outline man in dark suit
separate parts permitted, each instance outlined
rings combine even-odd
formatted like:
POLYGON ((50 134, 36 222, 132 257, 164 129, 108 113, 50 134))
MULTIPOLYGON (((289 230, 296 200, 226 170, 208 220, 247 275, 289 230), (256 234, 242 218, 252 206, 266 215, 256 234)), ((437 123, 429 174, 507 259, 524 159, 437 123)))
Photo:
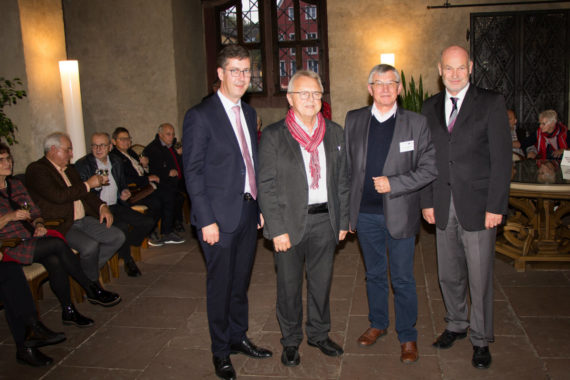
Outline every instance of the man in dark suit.
POLYGON ((489 368, 491 360, 488 344, 494 341, 493 320, 493 274, 496 230, 507 210, 512 161, 511 148, 512 144, 505 104, 502 96, 469 84, 472 63, 466 50, 458 46, 451 46, 442 51, 439 72, 446 89, 427 100, 423 106, 422 113, 427 117, 436 153, 438 176, 434 183, 422 193, 422 213, 427 222, 436 224, 438 265, 439 280, 447 312, 446 317, 447 327, 432 345, 438 348, 450 348, 456 339, 465 338, 469 328, 473 352, 472 364, 477 368, 489 368), (469 293, 471 298, 471 312, 469 316, 467 299, 469 293))
POLYGON ((298 71, 289 82, 287 98, 291 107, 285 119, 267 127, 263 132, 260 146, 259 195, 260 206, 265 219, 264 236, 273 241, 275 252, 274 256, 277 270, 277 315, 282 334, 281 342, 284 348, 281 359, 285 366, 296 366, 301 361, 297 350, 303 338, 302 323, 302 297, 303 267, 306 267, 307 287, 307 314, 306 331, 309 345, 317 347, 327 356, 338 356, 343 354, 342 348, 328 337, 331 325, 329 298, 335 248, 339 241, 345 238, 348 228, 349 184, 343 131, 340 126, 324 118, 320 112, 323 88, 319 75, 311 71, 298 71))
MULTIPOLYGON (((26 186, 34 202, 40 207, 42 216, 47 219, 61 219, 62 223, 53 228, 62 233, 70 247, 79 251, 82 269, 91 281, 98 282, 100 268, 114 255, 125 240, 125 235, 117 228, 113 226, 113 216, 107 205, 95 194, 90 192, 90 189, 102 186, 104 182, 103 175, 94 175, 83 182, 74 165, 70 164, 73 153, 71 141, 66 134, 56 132, 48 136, 44 143, 44 157, 28 165, 26 172, 26 186)), ((120 300, 120 296, 116 295, 117 304, 120 300)))
POLYGON ((256 358, 266 358, 273 355, 270 351, 255 346, 246 336, 248 328, 248 303, 247 294, 257 241, 257 227, 264 225, 257 204, 256 171, 257 166, 256 111, 240 100, 247 89, 251 78, 251 62, 248 50, 238 45, 229 45, 218 54, 217 71, 221 84, 217 93, 205 99, 186 113, 183 132, 183 148, 186 185, 192 205, 191 222, 196 227, 207 265, 207 312, 212 345, 214 367, 218 376, 224 379, 235 379, 235 371, 229 357, 230 353, 241 353, 256 358))
POLYGON ((185 242, 185 239, 177 233, 185 231, 181 223, 182 215, 182 209, 184 198, 180 191, 180 187, 183 187, 183 167, 179 150, 175 148, 176 144, 175 131, 173 125, 166 123, 162 123, 159 127, 154 140, 145 147, 143 154, 148 157, 149 165, 149 174, 156 175, 159 179, 157 186, 157 196, 162 200, 161 231, 161 241, 166 244, 180 244, 185 242))
POLYGON ((381 64, 372 68, 368 80, 368 90, 374 101, 374 105, 351 111, 347 114, 345 128, 349 167, 351 175, 350 228, 357 231, 365 262, 370 326, 358 339, 359 345, 366 347, 375 343, 377 339, 386 333, 389 324, 388 305, 388 287, 387 248, 390 256, 390 271, 395 303, 396 329, 401 346, 401 361, 405 363, 415 362, 418 358, 416 321, 417 317, 417 298, 414 274, 414 251, 415 235, 419 232, 420 220, 420 190, 436 178, 435 153, 425 117, 397 107, 397 98, 402 88, 399 72, 390 65, 381 64))

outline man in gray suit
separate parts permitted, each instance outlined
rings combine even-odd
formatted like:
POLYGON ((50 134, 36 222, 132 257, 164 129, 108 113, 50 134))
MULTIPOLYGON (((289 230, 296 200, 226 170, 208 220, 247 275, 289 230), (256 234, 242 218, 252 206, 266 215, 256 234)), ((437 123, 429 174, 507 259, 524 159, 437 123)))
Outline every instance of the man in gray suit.
POLYGON ((345 132, 349 165, 351 176, 350 209, 350 231, 357 230, 365 262, 370 326, 358 339, 359 345, 365 347, 374 344, 379 337, 386 334, 389 323, 388 304, 387 248, 390 254, 390 272, 395 301, 396 329, 401 346, 401 361, 407 364, 418 360, 416 320, 417 316, 417 298, 413 267, 415 235, 419 232, 420 220, 420 190, 435 179, 437 172, 435 166, 435 151, 431 141, 426 118, 418 114, 398 108, 396 100, 402 88, 398 71, 390 65, 381 64, 372 68, 368 80, 368 90, 374 101, 373 105, 348 112, 346 117, 345 132))
POLYGON ((330 324, 329 297, 335 248, 339 241, 345 238, 348 228, 349 185, 343 132, 340 126, 324 118, 320 112, 323 88, 319 75, 310 71, 298 71, 289 82, 287 98, 291 107, 285 119, 267 127, 263 132, 259 151, 258 200, 265 219, 264 236, 274 242, 277 276, 277 315, 282 333, 281 342, 284 348, 281 360, 285 366, 297 366, 300 361, 298 347, 303 339, 302 324, 302 295, 303 267, 305 264, 307 281, 307 314, 306 331, 309 345, 319 348, 326 356, 342 356, 343 349, 329 338, 330 324))
POLYGON ((504 100, 502 95, 468 84, 473 64, 464 48, 457 46, 451 46, 442 51, 439 72, 446 89, 425 101, 421 113, 427 117, 435 148, 438 177, 422 194, 422 212, 427 222, 436 224, 438 267, 439 280, 447 313, 445 318, 448 326, 432 345, 444 350, 452 346, 455 340, 465 338, 469 329, 473 350, 472 365, 477 368, 489 368, 491 360, 488 344, 494 341, 493 318, 493 273, 496 230, 507 211, 512 162, 512 142, 504 100), (468 308, 468 293, 472 307, 468 308))

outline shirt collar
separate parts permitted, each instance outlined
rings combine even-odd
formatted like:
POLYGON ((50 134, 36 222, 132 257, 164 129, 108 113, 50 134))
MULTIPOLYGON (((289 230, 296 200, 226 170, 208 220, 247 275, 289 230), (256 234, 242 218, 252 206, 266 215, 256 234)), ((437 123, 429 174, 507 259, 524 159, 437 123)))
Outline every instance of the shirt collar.
POLYGON ((314 122, 312 133, 309 132, 309 128, 295 115, 295 119, 298 125, 310 136, 312 136, 318 126, 318 117, 319 116, 315 117, 315 124, 314 122))
POLYGON ((451 96, 447 89, 446 90, 446 101, 450 101, 450 97, 454 97, 458 99, 458 104, 461 104, 465 96, 468 89, 469 89, 470 83, 468 82, 466 86, 460 91, 459 90, 458 94, 451 96))
POLYGON ((61 167, 51 160, 46 156, 46 158, 55 168, 61 172, 65 172, 65 171, 67 167, 67 164, 65 167, 61 167))
POLYGON ((236 105, 241 107, 241 99, 239 99, 237 103, 234 103, 229 99, 225 96, 224 96, 220 90, 218 90, 217 93, 221 101, 224 108, 224 109, 229 110, 230 110, 236 105))
POLYGON ((396 113, 397 109, 397 102, 395 102, 391 109, 387 112, 385 113, 381 113, 377 108, 375 104, 372 105, 371 110, 372 115, 380 122, 384 122, 394 115, 396 113))

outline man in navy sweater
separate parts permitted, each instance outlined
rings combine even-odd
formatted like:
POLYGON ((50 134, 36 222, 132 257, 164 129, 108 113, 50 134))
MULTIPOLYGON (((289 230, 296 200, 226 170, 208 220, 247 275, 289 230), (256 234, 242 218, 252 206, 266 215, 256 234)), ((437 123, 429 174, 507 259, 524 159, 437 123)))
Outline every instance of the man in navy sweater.
POLYGON ((426 118, 418 114, 398 108, 396 101, 402 87, 398 71, 390 65, 380 64, 371 69, 368 80, 368 90, 374 101, 373 105, 348 112, 346 117, 345 130, 349 169, 351 173, 350 216, 350 231, 357 231, 365 262, 370 326, 358 339, 359 346, 366 347, 374 344, 379 337, 386 334, 389 323, 388 310, 387 248, 390 254, 390 271, 395 303, 396 329, 401 346, 401 362, 410 363, 418 360, 416 323, 417 315, 417 296, 413 271, 415 235, 419 232, 420 220, 420 203, 419 190, 436 179, 435 152, 431 140, 426 118))

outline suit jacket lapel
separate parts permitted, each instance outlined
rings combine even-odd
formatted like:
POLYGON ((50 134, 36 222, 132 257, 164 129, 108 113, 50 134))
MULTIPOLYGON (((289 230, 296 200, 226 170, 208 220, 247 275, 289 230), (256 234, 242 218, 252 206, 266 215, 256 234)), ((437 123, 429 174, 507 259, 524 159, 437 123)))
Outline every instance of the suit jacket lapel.
POLYGON ((403 141, 403 137, 405 130, 405 126, 408 125, 407 115, 402 112, 399 107, 396 112, 396 121, 393 136, 383 169, 383 175, 385 176, 393 173, 385 171, 394 166, 392 162, 399 157, 397 153, 399 153, 399 144, 403 141))
POLYGON ((440 127, 444 129, 447 133, 448 132, 447 123, 446 124, 445 103, 445 98, 446 94, 445 90, 441 92, 440 93, 440 94, 434 106, 435 106, 436 112, 439 122, 440 127))
POLYGON ((218 129, 225 134, 228 139, 233 142, 232 144, 237 151, 241 155, 241 151, 237 137, 234 131, 230 120, 228 116, 218 95, 214 94, 211 98, 213 102, 213 111, 214 121, 211 125, 218 129))
POLYGON ((356 149, 361 153, 360 162, 365 169, 367 159, 368 139, 369 132, 372 115, 371 107, 368 107, 365 112, 360 113, 354 124, 357 129, 360 126, 360 133, 358 136, 359 141, 355 141, 350 145, 363 147, 361 149, 356 149))
POLYGON ((474 100, 476 96, 476 88, 472 83, 466 93, 458 113, 457 117, 452 133, 458 128, 459 130, 463 129, 466 122, 471 114, 472 114, 472 110, 474 105, 474 100))
POLYGON ((301 149, 303 149, 297 141, 293 137, 289 131, 284 120, 283 121, 282 133, 285 135, 285 139, 287 142, 294 159, 295 163, 297 164, 304 174, 305 183, 306 181, 306 174, 305 167, 302 155, 301 149))

